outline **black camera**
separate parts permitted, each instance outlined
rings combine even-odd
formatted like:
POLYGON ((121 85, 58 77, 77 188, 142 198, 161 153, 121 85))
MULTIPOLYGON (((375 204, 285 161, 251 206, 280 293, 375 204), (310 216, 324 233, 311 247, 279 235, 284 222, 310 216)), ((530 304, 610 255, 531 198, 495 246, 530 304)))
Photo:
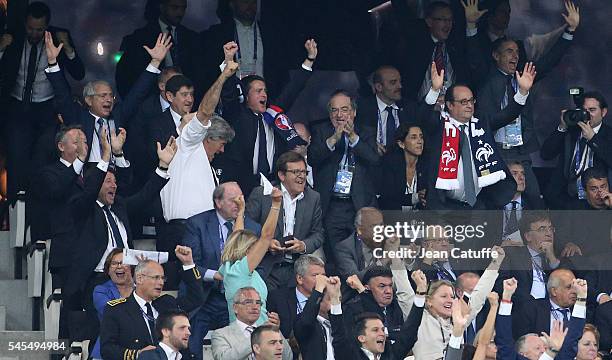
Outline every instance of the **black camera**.
POLYGON ((573 87, 569 89, 569 93, 573 98, 574 103, 576 107, 575 109, 570 109, 565 111, 563 115, 563 119, 568 127, 576 127, 578 122, 583 122, 585 123, 590 120, 590 113, 582 108, 584 101, 584 89, 581 87, 573 87))

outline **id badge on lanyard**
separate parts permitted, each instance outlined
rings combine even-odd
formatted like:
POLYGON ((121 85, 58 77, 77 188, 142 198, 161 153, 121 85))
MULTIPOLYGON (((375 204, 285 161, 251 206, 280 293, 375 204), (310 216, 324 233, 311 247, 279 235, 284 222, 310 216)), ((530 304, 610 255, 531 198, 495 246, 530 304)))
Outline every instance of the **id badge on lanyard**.
POLYGON ((346 153, 345 158, 337 173, 337 178, 334 187, 333 192, 339 194, 346 195, 350 195, 351 186, 355 169, 352 152, 348 147, 348 140, 347 142, 345 154, 346 153))

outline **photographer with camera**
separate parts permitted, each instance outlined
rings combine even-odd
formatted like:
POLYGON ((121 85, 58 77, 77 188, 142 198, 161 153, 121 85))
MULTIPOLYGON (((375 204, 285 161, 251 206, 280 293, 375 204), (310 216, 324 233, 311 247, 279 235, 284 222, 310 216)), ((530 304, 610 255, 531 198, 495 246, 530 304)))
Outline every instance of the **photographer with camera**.
POLYGON ((571 88, 570 93, 574 98, 577 108, 572 110, 563 110, 558 128, 544 141, 540 154, 542 159, 550 160, 559 155, 557 168, 553 174, 546 193, 549 206, 553 209, 584 209, 586 194, 584 187, 581 182, 581 177, 585 170, 595 167, 600 168, 608 174, 608 179, 611 180, 612 170, 612 128, 603 122, 603 118, 607 115, 608 105, 602 94, 597 91, 586 92, 583 94, 581 88, 571 88))

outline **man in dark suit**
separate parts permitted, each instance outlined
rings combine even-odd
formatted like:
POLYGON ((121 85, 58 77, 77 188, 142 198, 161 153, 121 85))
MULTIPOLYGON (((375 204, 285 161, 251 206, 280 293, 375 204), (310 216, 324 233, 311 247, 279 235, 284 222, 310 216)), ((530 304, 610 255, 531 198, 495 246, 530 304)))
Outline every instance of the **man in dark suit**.
POLYGON ((546 193, 548 202, 552 208, 561 209, 581 209, 580 200, 585 199, 584 190, 580 181, 581 176, 586 169, 592 167, 599 167, 608 173, 608 182, 612 181, 612 132, 612 128, 603 121, 608 112, 608 104, 602 94, 596 91, 584 93, 582 108, 588 112, 590 119, 585 123, 580 121, 576 126, 568 127, 562 116, 558 128, 544 141, 541 151, 541 157, 545 160, 551 160, 558 156, 558 163, 546 193))
MULTIPOLYGON (((495 61, 494 65, 490 67, 487 75, 477 92, 478 99, 477 116, 490 115, 497 113, 499 109, 508 106, 509 100, 518 90, 518 83, 515 74, 519 59, 519 49, 516 41, 506 38, 493 42, 493 57, 495 61)), ((539 150, 539 143, 536 135, 534 119, 537 115, 531 100, 526 105, 522 110, 520 115, 509 124, 497 130, 495 134, 495 140, 505 161, 522 161, 527 181, 527 187, 524 195, 532 202, 537 202, 540 197, 540 191, 536 177, 532 170, 530 154, 539 150)), ((567 51, 572 42, 571 35, 563 35, 556 43, 548 54, 535 63, 536 68, 538 72, 534 82, 540 81, 559 63, 562 57, 567 51)))
POLYGON ((544 332, 549 333, 552 327, 552 320, 562 321, 566 326, 571 317, 573 307, 579 297, 580 299, 585 317, 586 317, 586 304, 587 290, 582 294, 578 295, 579 289, 573 284, 576 279, 572 271, 565 269, 557 269, 550 274, 547 285, 547 290, 548 296, 545 298, 531 300, 520 305, 513 321, 513 333, 515 340, 521 336, 530 333, 539 333, 544 332))
MULTIPOLYGON (((278 222, 270 250, 265 256, 260 265, 260 273, 266 282, 269 290, 291 286, 295 275, 293 270, 295 261, 303 254, 311 254, 322 246, 324 242, 324 232, 322 222, 322 213, 320 203, 320 195, 306 185, 307 172, 305 159, 296 152, 290 151, 281 155, 276 162, 277 175, 280 181, 279 187, 283 194, 283 200, 280 211, 282 215, 282 220, 278 222)), ((260 224, 265 223, 271 204, 271 198, 264 195, 264 187, 258 187, 251 193, 246 206, 246 214, 260 224)))
POLYGON ((280 320, 280 329, 284 337, 288 339, 292 337, 293 328, 297 315, 303 312, 307 302, 313 292, 315 281, 318 275, 325 275, 325 263, 317 257, 309 254, 305 254, 297 259, 294 264, 296 287, 283 287, 272 290, 268 296, 267 305, 268 311, 278 313, 280 320))
MULTIPOLYGON (((149 92, 156 80, 159 73, 158 67, 171 46, 169 38, 165 35, 159 34, 154 48, 145 48, 151 57, 151 61, 139 78, 133 90, 125 97, 123 102, 114 106, 115 99, 111 86, 103 80, 92 81, 85 85, 83 92, 85 102, 87 106, 87 110, 73 101, 70 89, 61 69, 56 60, 62 48, 61 43, 58 48, 53 44, 49 33, 47 33, 45 41, 49 62, 55 64, 45 69, 48 78, 56 94, 56 104, 66 124, 80 124, 87 137, 87 142, 90 146, 90 152, 87 159, 88 162, 97 162, 100 158, 100 145, 98 139, 102 126, 113 130, 117 130, 125 127, 149 92)), ((116 157, 124 154, 112 154, 116 157)))
POLYGON ((444 70, 444 90, 456 82, 465 83, 469 81, 470 77, 462 43, 461 37, 450 35, 454 25, 452 7, 447 3, 440 1, 432 1, 427 7, 425 14, 425 19, 418 19, 415 11, 405 8, 406 13, 399 15, 401 21, 384 26, 381 30, 382 49, 384 53, 382 57, 387 63, 394 64, 400 71, 402 75, 402 90, 404 97, 416 100, 422 100, 430 90, 432 83, 431 63, 433 59, 436 63, 438 71, 444 70))
POLYGON ((188 348, 188 340, 191 333, 190 331, 189 314, 181 310, 177 310, 171 309, 159 314, 155 322, 155 336, 159 342, 154 350, 147 351, 143 351, 138 354, 138 359, 143 360, 173 360, 177 359, 181 351, 188 348))
MULTIPOLYGON (((428 137, 425 142, 428 158, 426 171, 429 182, 427 192, 427 207, 431 209, 500 209, 511 200, 516 190, 516 184, 510 175, 495 147, 492 131, 501 127, 516 118, 522 109, 535 76, 535 68, 528 66, 519 80, 520 89, 507 107, 496 114, 489 114, 478 119, 473 116, 475 101, 473 93, 466 85, 456 84, 448 89, 445 96, 446 112, 436 112, 421 125, 428 137), (469 167, 471 171, 464 171, 469 167)), ((435 63, 432 63, 432 89, 437 90, 442 88, 444 73, 438 74, 435 63)))
POLYGON ((154 47, 158 34, 163 33, 168 35, 173 45, 171 50, 163 56, 159 66, 163 67, 172 66, 180 68, 181 72, 198 83, 200 78, 200 70, 202 55, 197 33, 180 24, 188 6, 186 0, 159 0, 159 7, 160 13, 159 18, 153 19, 143 27, 136 30, 131 34, 123 38, 120 50, 124 52, 117 65, 115 77, 118 91, 124 99, 137 82, 140 69, 146 67, 148 56, 143 46, 154 47))
MULTIPOLYGON (((52 285, 53 293, 57 293, 57 289, 64 289, 73 259, 72 255, 73 243, 75 236, 69 199, 84 190, 84 180, 82 173, 84 162, 88 152, 85 136, 79 126, 62 128, 56 135, 57 148, 60 155, 57 160, 41 169, 33 179, 32 195, 31 199, 32 209, 41 210, 37 215, 29 214, 40 219, 43 227, 48 229, 51 242, 49 257, 49 270, 52 275, 52 285)), ((68 339, 68 319, 67 310, 71 308, 70 299, 64 298, 63 308, 60 313, 60 337, 68 339)))
MULTIPOLYGON (((166 95, 165 87, 168 80, 174 76, 180 74, 179 68, 170 66, 162 69, 157 81, 157 86, 160 92, 155 92, 149 95, 142 103, 137 113, 129 123, 126 129, 130 135, 130 137, 126 144, 125 151, 126 155, 131 161, 134 174, 133 184, 135 189, 141 188, 147 180, 150 173, 155 167, 156 156, 155 151, 151 150, 149 141, 152 131, 151 127, 154 121, 158 117, 169 108, 170 104, 166 95)), ((167 138, 163 143, 167 142, 167 138)))
POLYGON ((501 290, 502 280, 512 278, 517 279, 519 285, 513 300, 520 305, 532 299, 542 299, 547 297, 546 285, 551 270, 568 266, 568 260, 564 258, 559 259, 555 253, 555 228, 546 212, 525 212, 519 221, 519 230, 525 246, 510 246, 505 248, 506 256, 501 268, 496 288, 501 290))
MULTIPOLYGON (((109 301, 103 316, 100 333, 101 353, 103 358, 112 359, 133 359, 138 358, 141 352, 154 349, 159 344, 156 340, 155 322, 163 312, 181 310, 187 312, 193 310, 202 304, 203 296, 201 281, 201 275, 193 263, 191 250, 187 247, 177 246, 176 254, 183 265, 182 278, 187 288, 185 296, 174 297, 170 295, 161 295, 165 278, 162 266, 154 261, 146 260, 139 263, 134 271, 136 287, 133 293, 127 298, 121 298, 109 301)), ((188 337, 189 331, 188 327, 182 330, 181 346, 186 344, 185 333, 188 337)), ((160 322, 160 328, 164 325, 160 322)))
POLYGON ((275 2, 273 6, 277 9, 267 8, 265 3, 258 13, 258 2, 254 0, 220 0, 218 4, 217 13, 221 21, 200 34, 203 48, 208 50, 202 64, 203 74, 202 86, 206 88, 210 86, 216 78, 218 65, 224 60, 224 54, 221 50, 223 45, 229 42, 234 42, 241 47, 236 60, 240 65, 239 78, 251 75, 257 75, 266 79, 267 88, 271 95, 276 96, 288 78, 289 59, 293 59, 295 51, 292 39, 287 36, 288 27, 281 25, 286 20, 282 18, 287 12, 282 12, 283 2, 275 2), (273 10, 277 10, 283 16, 273 17, 273 10), (279 47, 280 42, 285 45, 279 47))
POLYGON ((352 275, 357 275, 360 279, 368 267, 379 265, 388 265, 390 259, 380 257, 374 255, 376 250, 390 250, 391 242, 385 239, 380 240, 374 238, 374 229, 384 224, 383 219, 383 215, 380 210, 372 207, 363 207, 357 211, 354 222, 356 231, 337 244, 335 249, 336 263, 336 269, 341 278, 345 280, 352 275))
MULTIPOLYGON (((221 264, 221 256, 225 242, 232 231, 235 220, 238 215, 238 208, 237 201, 242 201, 242 191, 236 182, 229 182, 218 185, 213 194, 213 199, 215 208, 193 216, 188 219, 182 243, 193 249, 195 264, 203 276, 204 299, 202 306, 192 319, 192 335, 190 339, 189 347, 191 352, 201 357, 203 339, 208 331, 227 326, 229 321, 228 308, 223 291, 222 278, 217 270, 221 264)), ((245 228, 259 234, 261 227, 254 221, 246 216, 245 221, 245 228)))
POLYGON ((7 112, 6 127, 8 182, 8 199, 13 202, 18 192, 27 190, 30 177, 34 171, 53 159, 53 137, 56 131, 57 122, 53 106, 54 91, 44 73, 47 63, 59 62, 75 80, 81 80, 85 73, 83 64, 76 51, 68 30, 49 26, 51 15, 50 9, 46 4, 37 1, 29 4, 23 22, 16 33, 3 35, 3 39, 9 39, 0 43, 0 104, 7 112), (54 43, 63 45, 65 51, 56 59, 48 59, 45 49, 44 38, 45 31, 50 32, 54 43))
POLYGON ((386 163, 388 156, 397 148, 396 143, 397 130, 401 124, 409 122, 418 123, 421 119, 429 117, 437 98, 438 94, 431 89, 423 101, 418 103, 409 98, 402 99, 402 89, 400 72, 394 67, 389 65, 383 65, 373 72, 372 80, 375 97, 363 97, 358 100, 358 107, 359 111, 355 120, 356 124, 376 128, 376 141, 378 154, 383 157, 380 167, 376 169, 374 174, 376 178, 374 182, 378 188, 377 194, 382 193, 384 184, 382 177, 382 164, 386 163))
POLYGON ((332 282, 326 289, 331 299, 331 313, 330 318, 333 337, 334 358, 340 360, 373 359, 389 360, 404 359, 417 340, 417 334, 422 317, 425 300, 424 296, 420 295, 415 296, 414 305, 408 317, 401 327, 398 340, 392 344, 387 340, 383 319, 376 313, 362 313, 348 329, 345 325, 344 316, 340 299, 340 279, 334 278, 332 282), (351 328, 353 333, 349 335, 351 328))
MULTIPOLYGON (((219 159, 219 166, 215 166, 222 170, 221 181, 237 181, 247 197, 260 182, 260 173, 270 179, 274 179, 276 175, 273 168, 279 156, 288 150, 292 150, 293 144, 306 145, 299 136, 295 136, 289 140, 279 132, 293 130, 286 116, 274 118, 270 123, 266 120, 270 106, 274 106, 277 112, 286 112, 297 98, 312 74, 312 67, 317 55, 317 46, 315 41, 311 39, 304 42, 308 54, 301 67, 295 74, 294 78, 284 87, 280 95, 272 101, 268 100, 267 86, 264 78, 258 75, 252 75, 239 79, 236 75, 225 82, 222 97, 223 115, 230 123, 236 132, 236 138, 227 148, 226 152, 219 159)), ((234 59, 240 50, 236 43, 231 42, 223 46, 225 54, 225 64, 234 59)))
POLYGON ((600 332, 600 338, 599 349, 603 351, 609 353, 612 351, 612 303, 610 301, 598 307, 594 315, 594 324, 600 332))
MULTIPOLYGON (((495 325, 496 334, 495 341, 498 349, 497 354, 498 359, 519 360, 534 360, 548 358, 575 358, 577 343, 582 335, 585 322, 585 304, 583 299, 577 301, 571 314, 571 321, 569 315, 566 321, 548 321, 546 328, 551 330, 546 332, 546 345, 539 335, 541 333, 530 333, 520 336, 515 343, 512 337, 512 323, 518 319, 512 317, 513 306, 512 299, 517 287, 517 281, 513 278, 504 280, 502 299, 495 325), (566 327, 568 332, 563 332, 566 327)), ((586 296, 587 290, 587 282, 576 278, 570 286, 575 293, 586 296)), ((545 313, 549 308, 542 309, 545 313)))
POLYGON ((330 121, 321 123, 312 129, 312 141, 308 149, 308 157, 310 164, 313 168, 315 188, 321 196, 321 206, 324 218, 324 224, 327 235, 325 250, 328 263, 333 262, 335 245, 353 232, 353 222, 356 211, 365 206, 374 205, 376 192, 371 177, 371 168, 379 163, 379 158, 376 148, 375 130, 366 126, 357 128, 354 123, 357 112, 357 106, 353 97, 347 91, 339 90, 333 93, 328 103, 328 108, 330 121))

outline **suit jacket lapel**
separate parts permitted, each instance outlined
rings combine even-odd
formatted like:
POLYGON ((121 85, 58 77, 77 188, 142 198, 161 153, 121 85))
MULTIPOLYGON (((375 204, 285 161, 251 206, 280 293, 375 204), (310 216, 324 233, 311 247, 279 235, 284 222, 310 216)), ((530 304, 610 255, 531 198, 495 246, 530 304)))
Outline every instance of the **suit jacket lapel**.
POLYGON ((356 252, 358 268, 362 268, 365 267, 365 261, 363 253, 363 246, 361 242, 358 238, 356 233, 354 233, 355 248, 356 252))
MULTIPOLYGON (((218 263, 214 265, 219 265, 221 261, 221 256, 220 241, 221 235, 219 232, 219 227, 220 225, 217 216, 216 212, 213 212, 209 218, 207 226, 207 238, 210 239, 211 245, 214 246, 215 255, 218 263)), ((203 248, 209 246, 208 244, 202 243, 203 248)))
POLYGON ((142 314, 142 310, 134 297, 134 293, 128 297, 127 304, 130 308, 128 313, 132 318, 134 324, 138 324, 138 337, 146 341, 146 344, 142 345, 147 345, 151 344, 151 334, 149 333, 147 325, 144 318, 142 314))

